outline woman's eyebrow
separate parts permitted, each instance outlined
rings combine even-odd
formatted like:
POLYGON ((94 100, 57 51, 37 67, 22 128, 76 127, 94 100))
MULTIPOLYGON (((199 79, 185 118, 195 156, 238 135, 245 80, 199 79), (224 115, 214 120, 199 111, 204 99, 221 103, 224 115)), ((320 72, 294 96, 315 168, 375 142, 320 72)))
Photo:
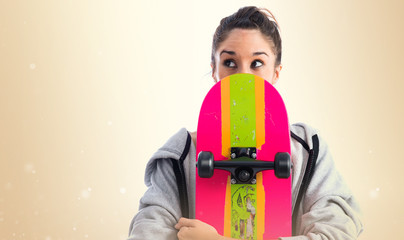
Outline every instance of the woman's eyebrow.
POLYGON ((224 50, 222 51, 221 52, 219 56, 223 54, 224 53, 226 53, 230 55, 235 55, 237 54, 233 51, 224 50))
POLYGON ((268 56, 268 54, 264 52, 257 52, 253 53, 253 56, 262 55, 262 54, 268 56))
MULTIPOLYGON (((234 51, 222 50, 220 54, 221 55, 224 53, 226 53, 230 55, 236 55, 236 53, 234 51)), ((255 52, 251 55, 256 56, 260 55, 264 55, 268 56, 269 55, 265 52, 255 52)))

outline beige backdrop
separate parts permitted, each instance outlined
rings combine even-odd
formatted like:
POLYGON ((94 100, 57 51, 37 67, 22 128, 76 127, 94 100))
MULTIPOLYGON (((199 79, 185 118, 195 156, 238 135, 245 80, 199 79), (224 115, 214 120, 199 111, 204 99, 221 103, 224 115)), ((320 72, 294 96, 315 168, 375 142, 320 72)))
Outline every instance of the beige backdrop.
POLYGON ((291 122, 305 122, 317 128, 329 144, 338 168, 362 206, 365 230, 360 239, 403 239, 404 208, 402 203, 404 182, 402 148, 404 132, 403 64, 404 60, 404 1, 376 1, 163 1, 15 1, 1 0, 0 5, 0 240, 20 239, 39 240, 90 239, 125 239, 131 219, 137 211, 139 199, 146 189, 143 183, 144 169, 148 159, 168 138, 182 127, 195 131, 201 101, 213 83, 210 77, 210 51, 212 35, 221 18, 232 13, 244 5, 257 5, 271 9, 281 24, 284 49, 283 68, 280 81, 277 85, 286 102, 291 122))

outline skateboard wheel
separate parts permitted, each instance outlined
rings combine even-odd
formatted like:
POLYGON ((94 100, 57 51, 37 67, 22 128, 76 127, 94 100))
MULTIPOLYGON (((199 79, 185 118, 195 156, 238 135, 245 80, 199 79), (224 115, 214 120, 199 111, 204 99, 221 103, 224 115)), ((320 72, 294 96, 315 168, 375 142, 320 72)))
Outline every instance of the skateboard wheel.
POLYGON ((289 178, 290 176, 291 165, 291 161, 289 153, 285 152, 280 152, 275 155, 275 176, 278 178, 289 178))
POLYGON ((201 151, 198 156, 198 160, 197 164, 198 172, 199 177, 204 178, 209 178, 213 176, 214 170, 214 158, 212 153, 210 152, 201 151))

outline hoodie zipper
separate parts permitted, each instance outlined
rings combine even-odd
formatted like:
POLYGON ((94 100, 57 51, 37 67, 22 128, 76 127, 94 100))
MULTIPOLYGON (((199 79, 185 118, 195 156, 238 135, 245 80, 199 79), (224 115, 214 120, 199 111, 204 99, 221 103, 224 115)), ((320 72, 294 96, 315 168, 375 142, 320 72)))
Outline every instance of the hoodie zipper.
POLYGON ((319 152, 319 140, 317 135, 313 135, 315 136, 312 136, 313 147, 309 152, 309 156, 304 176, 299 190, 297 199, 295 205, 292 217, 292 224, 293 228, 292 232, 295 237, 297 229, 296 225, 297 221, 298 207, 302 201, 303 197, 307 190, 309 184, 312 178, 314 173, 315 167, 319 152))

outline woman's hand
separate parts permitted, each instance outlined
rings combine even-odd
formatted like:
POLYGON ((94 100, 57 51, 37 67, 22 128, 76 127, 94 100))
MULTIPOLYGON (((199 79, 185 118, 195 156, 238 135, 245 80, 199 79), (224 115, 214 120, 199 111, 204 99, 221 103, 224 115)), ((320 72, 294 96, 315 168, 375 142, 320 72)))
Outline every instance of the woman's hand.
POLYGON ((176 223, 175 228, 179 230, 178 235, 179 240, 220 240, 224 239, 223 236, 219 235, 214 227, 211 226, 205 223, 198 220, 194 219, 181 218, 177 224, 176 223))

